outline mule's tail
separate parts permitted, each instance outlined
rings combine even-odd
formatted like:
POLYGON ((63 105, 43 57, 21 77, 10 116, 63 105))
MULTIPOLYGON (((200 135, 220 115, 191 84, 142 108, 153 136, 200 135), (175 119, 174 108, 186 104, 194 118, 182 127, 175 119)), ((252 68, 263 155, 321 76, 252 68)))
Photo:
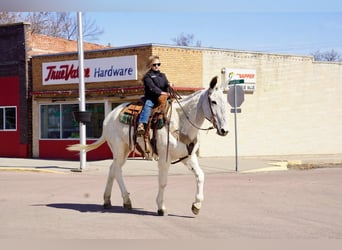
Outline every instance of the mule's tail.
POLYGON ((87 152, 95 149, 99 147, 105 142, 106 142, 105 137, 102 135, 98 140, 91 144, 87 145, 77 144, 71 145, 67 147, 67 150, 72 151, 78 151, 85 150, 87 152))

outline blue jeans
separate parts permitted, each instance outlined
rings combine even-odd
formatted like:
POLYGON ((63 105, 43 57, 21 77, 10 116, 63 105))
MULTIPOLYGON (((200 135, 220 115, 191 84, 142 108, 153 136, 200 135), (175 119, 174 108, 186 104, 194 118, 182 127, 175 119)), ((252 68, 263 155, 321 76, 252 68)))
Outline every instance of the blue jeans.
POLYGON ((138 123, 143 123, 147 124, 148 122, 149 117, 154 106, 154 104, 151 100, 147 99, 146 98, 144 105, 144 106, 140 114, 138 123))

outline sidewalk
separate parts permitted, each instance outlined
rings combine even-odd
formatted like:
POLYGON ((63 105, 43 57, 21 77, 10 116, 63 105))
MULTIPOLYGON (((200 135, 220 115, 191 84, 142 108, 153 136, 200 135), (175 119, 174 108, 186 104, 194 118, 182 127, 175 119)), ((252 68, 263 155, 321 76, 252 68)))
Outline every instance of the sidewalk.
MULTIPOLYGON (((272 171, 286 171, 288 168, 288 164, 307 165, 320 165, 333 164, 340 167, 342 166, 342 154, 334 154, 332 155, 300 155, 270 156, 238 157, 237 167, 239 173, 261 172, 272 171)), ((50 160, 40 159, 14 158, 10 158, 0 157, 0 171, 29 171, 53 173, 68 173, 80 169, 80 165, 79 161, 50 160)), ((216 173, 231 173, 236 172, 236 164, 235 157, 200 157, 199 162, 205 174, 216 173)), ((126 163, 123 169, 123 173, 127 176, 144 175, 158 175, 157 161, 144 160, 140 158, 129 158, 126 163)), ((107 174, 112 160, 104 160, 100 161, 91 161, 87 162, 86 167, 81 171, 92 173, 107 174)), ((192 174, 182 163, 171 165, 169 174, 192 174)))

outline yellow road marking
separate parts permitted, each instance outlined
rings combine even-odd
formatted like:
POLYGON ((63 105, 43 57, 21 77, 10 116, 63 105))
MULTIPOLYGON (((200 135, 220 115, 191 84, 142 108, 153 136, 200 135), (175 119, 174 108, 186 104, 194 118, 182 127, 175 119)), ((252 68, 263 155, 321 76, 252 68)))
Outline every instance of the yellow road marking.
POLYGON ((287 168, 288 162, 284 161, 281 162, 269 163, 267 164, 272 165, 273 165, 273 167, 269 167, 254 169, 249 170, 241 171, 241 173, 252 173, 261 172, 278 171, 286 171, 289 169, 287 168))
POLYGON ((34 172, 38 172, 53 173, 64 174, 64 172, 52 170, 42 169, 33 168, 17 167, 0 167, 0 171, 21 171, 34 172))

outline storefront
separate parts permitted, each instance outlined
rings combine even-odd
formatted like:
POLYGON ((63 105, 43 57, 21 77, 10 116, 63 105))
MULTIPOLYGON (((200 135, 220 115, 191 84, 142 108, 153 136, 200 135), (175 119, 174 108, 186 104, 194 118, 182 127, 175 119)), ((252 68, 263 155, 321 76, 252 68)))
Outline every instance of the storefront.
POLYGON ((31 104, 28 95, 28 82, 27 67, 28 55, 26 51, 26 38, 25 33, 27 32, 28 26, 24 24, 15 24, 11 25, 0 25, 0 89, 1 87, 0 96, 0 157, 30 157, 30 145, 31 139, 29 114, 31 110, 31 104))

